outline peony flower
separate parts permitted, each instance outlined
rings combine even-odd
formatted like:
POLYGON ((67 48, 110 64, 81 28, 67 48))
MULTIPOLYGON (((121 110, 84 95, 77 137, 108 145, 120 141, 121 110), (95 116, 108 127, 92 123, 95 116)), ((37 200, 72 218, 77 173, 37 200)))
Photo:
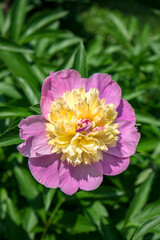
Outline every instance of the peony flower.
POLYGON ((135 127, 135 115, 134 111, 128 102, 121 98, 121 89, 117 83, 111 80, 111 77, 107 74, 93 74, 89 79, 81 78, 80 74, 74 70, 68 69, 49 74, 51 75, 45 79, 42 87, 41 106, 41 116, 35 115, 22 120, 19 125, 21 139, 26 140, 18 146, 19 153, 29 158, 29 168, 34 178, 43 185, 49 188, 56 188, 60 187, 63 192, 70 195, 74 194, 79 188, 87 191, 95 189, 102 183, 103 175, 116 175, 121 173, 128 167, 130 156, 134 154, 140 135, 135 127))

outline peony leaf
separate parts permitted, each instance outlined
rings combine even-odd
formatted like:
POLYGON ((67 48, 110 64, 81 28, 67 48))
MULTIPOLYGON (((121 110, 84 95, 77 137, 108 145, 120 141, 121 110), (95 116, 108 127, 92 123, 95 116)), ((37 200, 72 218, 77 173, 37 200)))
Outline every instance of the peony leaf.
POLYGON ((149 232, 154 228, 160 224, 160 215, 156 216, 148 220, 140 227, 138 229, 135 233, 132 240, 138 240, 142 238, 143 236, 149 232))
POLYGON ((81 41, 78 48, 77 52, 75 56, 74 64, 73 68, 78 71, 81 75, 83 77, 87 77, 87 67, 86 58, 86 54, 84 46, 82 41, 81 41))
POLYGON ((23 26, 26 13, 26 5, 27 7, 28 0, 16 0, 14 6, 13 10, 12 25, 12 35, 14 40, 17 41, 19 38, 19 36, 21 32, 21 30, 23 26))
POLYGON ((126 215, 125 221, 125 225, 127 225, 130 220, 133 219, 134 216, 139 213, 139 212, 143 207, 146 203, 148 199, 149 194, 151 190, 152 185, 155 174, 153 173, 151 173, 149 177, 147 179, 140 187, 138 191, 135 195, 131 203, 126 215))
POLYGON ((33 179, 31 175, 27 169, 21 168, 17 166, 16 166, 13 171, 14 171, 15 176, 17 180, 20 190, 22 195, 28 199, 33 199, 37 197, 39 193, 35 180, 33 179))

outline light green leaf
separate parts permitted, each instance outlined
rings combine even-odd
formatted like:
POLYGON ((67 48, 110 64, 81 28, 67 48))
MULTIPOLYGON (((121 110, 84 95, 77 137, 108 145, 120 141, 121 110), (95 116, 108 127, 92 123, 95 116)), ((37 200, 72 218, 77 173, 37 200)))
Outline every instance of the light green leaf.
POLYGON ((22 98, 21 94, 18 92, 14 86, 4 82, 0 82, 0 94, 2 94, 6 95, 15 99, 19 99, 22 98))
MULTIPOLYGON (((40 94, 37 89, 38 84, 38 80, 36 76, 36 74, 35 76, 31 67, 22 54, 18 53, 3 51, 1 49, 0 53, 0 57, 2 60, 13 73, 14 74, 18 77, 25 79, 25 85, 29 86, 32 91, 32 96, 34 100, 32 101, 31 105, 38 103, 40 98, 40 94), (12 61, 10 60, 13 59, 12 61)), ((25 91, 26 91, 26 89, 22 89, 25 91)))
POLYGON ((22 89, 27 98, 31 105, 34 105, 39 103, 40 102, 40 98, 39 95, 40 95, 36 88, 32 87, 27 81, 24 80, 26 79, 21 78, 17 78, 17 81, 22 89))
POLYGON ((0 38, 0 50, 4 50, 14 52, 29 53, 33 53, 33 49, 32 51, 31 49, 19 46, 16 44, 10 41, 3 38, 0 38))
POLYGON ((137 122, 142 123, 150 124, 158 126, 160 126, 160 121, 158 120, 153 117, 147 116, 142 114, 136 113, 136 118, 137 122))
POLYGON ((1 2, 0 5, 0 32, 2 32, 4 21, 4 16, 1 2))
POLYGON ((19 134, 19 130, 20 129, 16 128, 9 131, 6 131, 6 132, 0 135, 0 147, 4 147, 12 145, 17 144, 17 145, 23 142, 23 141, 24 140, 20 139, 19 134))
POLYGON ((38 104, 35 105, 30 107, 31 110, 37 114, 40 115, 41 112, 40 105, 38 104))
POLYGON ((130 39, 126 26, 121 18, 116 16, 115 14, 111 13, 109 13, 109 17, 112 21, 115 26, 116 26, 116 30, 119 31, 126 41, 129 41, 130 39))
POLYGON ((58 52, 59 51, 60 51, 68 47, 79 43, 80 41, 80 39, 75 37, 75 38, 68 39, 57 41, 51 45, 51 46, 48 50, 47 54, 51 55, 51 56, 58 52))
POLYGON ((123 96, 124 99, 128 101, 132 100, 133 99, 143 95, 145 92, 145 90, 138 90, 140 91, 135 91, 123 96))
POLYGON ((102 203, 98 201, 94 201, 96 202, 93 202, 93 204, 89 204, 89 207, 85 207, 84 209, 87 214, 93 223, 97 226, 100 231, 101 229, 101 222, 103 217, 107 217, 108 215, 108 213, 106 209, 102 203))
POLYGON ((26 8, 28 1, 29 0, 16 0, 14 4, 13 14, 12 23, 12 32, 13 40, 17 41, 19 38, 19 36, 21 32, 21 30, 23 26, 26 13, 26 8))
POLYGON ((87 67, 86 54, 84 46, 82 41, 81 41, 76 54, 75 57, 74 64, 73 68, 78 71, 81 75, 81 77, 87 77, 87 67))
POLYGON ((33 40, 37 40, 45 38, 51 39, 52 40, 53 38, 64 39, 69 38, 73 38, 74 35, 70 32, 66 30, 40 30, 42 31, 38 31, 35 33, 27 36, 21 40, 21 44, 28 43, 26 42, 31 42, 33 40))
POLYGON ((135 195, 130 205, 125 218, 125 225, 127 225, 139 211, 143 208, 146 203, 148 199, 149 194, 151 190, 152 185, 155 174, 153 173, 151 173, 149 177, 147 179, 140 187, 138 191, 135 195))
POLYGON ((2 35, 4 38, 7 34, 11 26, 12 21, 12 17, 13 7, 11 7, 8 11, 6 17, 5 17, 3 26, 2 31, 2 35))
POLYGON ((50 12, 43 14, 45 13, 43 13, 35 19, 26 27, 26 31, 24 33, 21 40, 22 43, 27 36, 31 35, 43 27, 53 22, 54 21, 67 15, 69 13, 66 11, 59 11, 55 10, 57 11, 52 11, 49 13, 50 12))
POLYGON ((22 168, 19 167, 19 166, 15 166, 13 170, 18 183, 18 185, 20 189, 21 193, 25 198, 29 199, 33 199, 37 197, 39 193, 36 183, 29 171, 29 170, 22 168))
POLYGON ((138 228, 133 237, 133 240, 140 240, 142 237, 153 229, 160 224, 160 215, 156 216, 146 221, 142 226, 138 228))
POLYGON ((37 217, 34 211, 35 210, 30 207, 26 208, 25 208, 23 212, 22 224, 23 228, 28 232, 26 233, 30 233, 35 226, 37 225, 38 221, 37 217))
POLYGON ((77 53, 77 48, 74 52, 73 50, 73 54, 72 52, 71 54, 64 62, 61 68, 62 69, 74 68, 73 67, 74 62, 76 51, 77 53))
POLYGON ((11 106, 13 107, 0 107, 0 119, 3 119, 15 117, 26 117, 32 114, 25 109, 26 108, 17 107, 11 106))
POLYGON ((43 194, 43 200, 46 212, 47 210, 48 212, 48 210, 50 206, 54 196, 56 192, 56 189, 51 189, 45 188, 43 194))
POLYGON ((7 200, 7 212, 12 221, 17 225, 20 225, 21 221, 21 217, 18 211, 18 210, 11 199, 9 197, 7 200))

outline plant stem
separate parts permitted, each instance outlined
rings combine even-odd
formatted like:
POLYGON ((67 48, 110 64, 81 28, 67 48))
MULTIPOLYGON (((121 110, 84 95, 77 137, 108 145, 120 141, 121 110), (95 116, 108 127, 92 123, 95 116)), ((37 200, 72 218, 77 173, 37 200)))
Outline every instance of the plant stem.
POLYGON ((40 239, 40 240, 44 240, 45 238, 45 236, 49 227, 51 224, 56 214, 61 206, 65 200, 65 199, 63 196, 57 204, 50 216, 47 222, 46 222, 44 230, 40 239))

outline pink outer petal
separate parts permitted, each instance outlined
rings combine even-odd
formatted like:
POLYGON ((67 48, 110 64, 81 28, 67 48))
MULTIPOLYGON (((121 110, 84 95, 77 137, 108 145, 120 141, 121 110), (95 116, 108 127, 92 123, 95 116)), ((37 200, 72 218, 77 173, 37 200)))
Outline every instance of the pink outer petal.
POLYGON ((55 188, 59 187, 59 175, 58 170, 60 158, 60 156, 55 154, 51 154, 53 155, 40 157, 34 158, 30 158, 29 161, 29 168, 34 178, 40 183, 49 188, 55 188))
POLYGON ((55 98, 61 97, 65 91, 70 91, 75 88, 78 89, 82 87, 85 88, 85 82, 88 81, 84 78, 81 78, 80 74, 76 71, 72 69, 68 69, 60 71, 59 71, 53 74, 52 75, 51 90, 54 97, 55 98))
POLYGON ((48 137, 46 136, 46 132, 44 131, 42 132, 36 136, 34 138, 32 142, 32 149, 37 153, 43 155, 50 155, 51 153, 51 147, 48 143, 48 137))
POLYGON ((103 177, 102 172, 103 172, 101 164, 99 163, 88 165, 84 165, 86 166, 81 165, 74 167, 70 165, 69 166, 66 162, 62 162, 60 168, 60 187, 63 192, 70 195, 74 194, 78 189, 78 188, 89 191, 90 190, 96 189, 101 183, 103 179, 103 177))
POLYGON ((29 138, 24 142, 20 144, 17 148, 18 150, 23 156, 28 157, 33 156, 31 157, 36 157, 36 153, 35 152, 32 148, 32 142, 34 137, 31 137, 29 138))
POLYGON ((70 195, 75 194, 73 193, 77 192, 78 188, 78 184, 77 180, 72 177, 71 177, 68 165, 62 162, 60 166, 59 173, 59 185, 62 191, 67 194, 70 195))
POLYGON ((136 118, 135 113, 132 107, 131 106, 126 100, 122 99, 121 100, 120 104, 116 110, 118 113, 117 119, 120 120, 124 120, 131 121, 133 125, 133 127, 136 123, 136 118))
POLYGON ((44 80, 43 86, 42 84, 42 89, 41 96, 43 96, 47 97, 47 94, 50 89, 51 91, 51 83, 52 77, 50 76, 48 77, 44 80))
POLYGON ((117 121, 118 125, 119 124, 118 128, 120 132, 119 139, 116 145, 117 146, 113 148, 109 148, 108 152, 107 152, 108 154, 116 156, 120 158, 123 157, 128 157, 134 154, 136 149, 136 147, 140 138, 140 134, 137 132, 137 128, 133 126, 131 122, 122 120, 117 121))
POLYGON ((121 173, 126 170, 127 166, 128 168, 130 158, 119 158, 115 156, 107 154, 108 153, 103 152, 103 161, 101 161, 102 166, 103 170, 103 174, 106 175, 117 175, 121 173))
POLYGON ((25 119, 21 120, 21 121, 18 126, 19 126, 20 130, 20 135, 21 139, 24 139, 25 140, 40 133, 40 132, 45 130, 45 119, 44 121, 43 117, 36 115, 32 115, 34 116, 30 116, 25 119))
POLYGON ((106 98, 106 104, 111 103, 115 104, 115 107, 118 107, 119 104, 121 99, 121 89, 117 83, 113 81, 111 81, 111 79, 110 75, 106 74, 101 74, 95 73, 97 74, 93 74, 88 80, 86 84, 86 91, 89 91, 90 88, 97 88, 99 91, 99 95, 100 99, 106 98))

